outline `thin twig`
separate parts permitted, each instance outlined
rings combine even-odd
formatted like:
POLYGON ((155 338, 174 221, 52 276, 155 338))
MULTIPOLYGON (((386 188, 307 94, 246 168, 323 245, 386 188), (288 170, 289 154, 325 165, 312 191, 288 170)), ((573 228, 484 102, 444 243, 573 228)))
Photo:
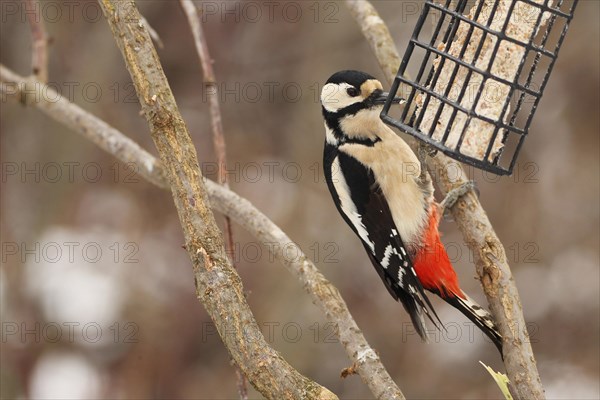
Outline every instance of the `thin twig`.
POLYGON ((236 382, 238 393, 240 400, 248 400, 248 394, 247 381, 240 368, 236 366, 235 372, 236 374, 236 382))
MULTIPOLYGON (((227 188, 229 188, 226 171, 227 171, 227 162, 225 140, 215 75, 212 66, 212 62, 197 8, 191 0, 180 0, 181 4, 191 29, 196 49, 198 55, 204 78, 204 90, 208 90, 208 95, 212 134, 213 145, 217 158, 218 167, 217 172, 217 182, 227 188)), ((232 262, 235 268, 235 250, 232 226, 230 218, 225 215, 224 234, 226 241, 226 246, 227 254, 230 254, 232 262)), ((241 400, 247 400, 247 386, 245 376, 239 372, 239 366, 235 366, 238 370, 236 373, 238 390, 241 400)))
POLYGON ((204 76, 204 90, 206 90, 209 102, 213 141, 217 156, 218 162, 218 182, 228 187, 226 171, 226 151, 218 92, 216 84, 216 79, 212 65, 212 59, 209 53, 208 47, 197 9, 191 0, 180 0, 183 9, 185 13, 192 32, 196 49, 204 76))
MULTIPOLYGON (((205 180, 211 206, 216 210, 231 217, 234 221, 263 243, 275 257, 283 263, 287 270, 299 280, 315 304, 336 327, 336 334, 340 342, 344 347, 350 360, 375 397, 379 399, 404 399, 404 397, 382 364, 378 355, 370 346, 351 315, 346 304, 335 287, 322 274, 315 265, 289 237, 266 216, 246 199, 210 180, 205 180), (299 257, 286 257, 287 252, 299 257)), ((120 132, 65 98, 46 85, 30 82, 0 64, 0 92, 3 96, 20 100, 23 91, 30 93, 29 104, 36 107, 45 114, 91 141, 124 163, 137 166, 138 173, 150 182, 164 189, 169 189, 161 163, 130 139, 120 132)))
MULTIPOLYGON (((197 9, 191 0, 181 0, 181 4, 186 16, 191 29, 196 49, 203 73, 204 81, 204 88, 207 92, 209 103, 212 136, 213 144, 217 158, 218 167, 217 174, 217 182, 229 188, 227 178, 226 147, 218 94, 215 75, 212 66, 212 59, 210 56, 207 44, 197 9)), ((225 235, 228 240, 228 253, 233 255, 234 246, 233 243, 233 234, 229 217, 226 217, 225 224, 225 235)))
POLYGON ((159 49, 163 49, 164 48, 164 44, 158 33, 149 23, 146 18, 142 15, 141 18, 142 23, 146 26, 151 37, 157 45, 159 49))
POLYGON ((233 267, 226 253, 222 236, 209 205, 209 199, 199 166, 195 148, 178 108, 149 34, 143 23, 134 1, 101 0, 100 5, 130 74, 153 140, 157 148, 164 166, 185 238, 185 245, 193 265, 197 295, 215 324, 223 342, 233 358, 256 389, 266 397, 278 399, 308 397, 320 399, 338 399, 332 392, 302 375, 284 360, 266 341, 253 315, 244 295, 241 279, 233 267))
POLYGON ((0 102, 4 103, 7 98, 12 98, 34 106, 48 116, 81 135, 124 163, 131 166, 139 175, 153 184, 164 189, 170 189, 164 170, 159 160, 143 149, 135 142, 99 118, 71 102, 52 88, 40 82, 22 77, 0 64, 0 92, 2 96, 0 102))
MULTIPOLYGON (((464 240, 475 256, 476 269, 481 281, 493 315, 503 336, 503 353, 505 365, 509 379, 515 386, 521 397, 525 399, 541 399, 545 397, 526 327, 519 295, 503 247, 478 199, 472 192, 461 197, 451 209, 452 215, 463 235, 464 240)), ((389 83, 393 81, 401 60, 388 29, 373 6, 366 0, 346 0, 347 5, 369 43, 389 83)), ((439 153, 434 157, 427 158, 428 169, 444 194, 468 181, 467 175, 459 163, 439 153)))
POLYGON ((47 83, 48 81, 48 39, 41 10, 42 6, 35 0, 25 0, 24 4, 26 9, 26 15, 30 26, 32 38, 32 73, 40 82, 47 83))

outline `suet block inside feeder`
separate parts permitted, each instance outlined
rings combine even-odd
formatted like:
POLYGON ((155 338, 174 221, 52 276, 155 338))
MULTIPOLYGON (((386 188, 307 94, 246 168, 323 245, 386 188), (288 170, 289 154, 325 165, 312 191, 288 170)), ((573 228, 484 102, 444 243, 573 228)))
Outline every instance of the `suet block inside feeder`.
POLYGON ((469 2, 465 0, 425 0, 424 6, 396 76, 382 114, 383 120, 414 136, 459 161, 502 175, 511 174, 565 36, 578 0, 479 0, 469 2), (407 99, 402 107, 392 104, 391 100, 395 95, 407 99))

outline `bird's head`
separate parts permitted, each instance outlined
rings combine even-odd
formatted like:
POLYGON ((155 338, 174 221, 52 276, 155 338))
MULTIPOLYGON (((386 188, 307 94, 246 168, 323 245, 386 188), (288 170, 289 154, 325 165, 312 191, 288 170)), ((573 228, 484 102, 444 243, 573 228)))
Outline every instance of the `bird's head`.
MULTIPOLYGON (((361 110, 376 108, 380 109, 387 99, 388 93, 384 92, 381 82, 372 76, 363 72, 351 70, 343 70, 335 73, 328 79, 321 92, 321 101, 324 111, 332 113, 338 113, 346 111, 349 113, 355 113, 361 110)), ((397 103, 401 102, 402 98, 394 98, 393 102, 397 103)))
MULTIPOLYGON (((328 79, 321 92, 321 102, 323 114, 328 128, 332 130, 332 134, 339 138, 343 136, 354 137, 373 137, 373 132, 369 133, 374 125, 381 123, 379 115, 389 94, 384 92, 381 82, 367 73, 351 70, 343 70, 335 73, 328 79)), ((392 101, 399 104, 403 99, 396 97, 392 101)))

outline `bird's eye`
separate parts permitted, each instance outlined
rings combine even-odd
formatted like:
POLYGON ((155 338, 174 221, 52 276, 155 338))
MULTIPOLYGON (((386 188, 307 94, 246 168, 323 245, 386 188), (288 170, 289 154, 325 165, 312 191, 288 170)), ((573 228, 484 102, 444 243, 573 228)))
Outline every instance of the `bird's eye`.
POLYGON ((347 94, 352 97, 354 97, 358 96, 360 92, 356 88, 352 87, 347 89, 347 94))

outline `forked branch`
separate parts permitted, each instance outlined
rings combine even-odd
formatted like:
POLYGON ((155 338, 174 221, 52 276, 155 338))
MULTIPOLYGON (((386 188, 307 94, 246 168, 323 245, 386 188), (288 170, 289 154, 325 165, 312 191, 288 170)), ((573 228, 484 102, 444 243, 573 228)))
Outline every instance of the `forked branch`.
MULTIPOLYGON (((300 282, 313 301, 330 322, 334 323, 339 341, 344 347, 348 356, 363 380, 368 386, 375 397, 381 399, 404 399, 403 395, 389 375, 376 352, 372 349, 354 320, 338 291, 323 275, 314 264, 284 232, 246 199, 210 180, 204 180, 212 208, 230 217, 264 244, 272 253, 300 282), (298 257, 286 257, 284 251, 297 253, 298 257)), ((48 116, 89 140, 124 163, 136 165, 138 173, 148 181, 164 189, 170 189, 161 162, 154 157, 122 133, 60 95, 51 88, 38 82, 31 82, 9 70, 0 64, 0 93, 4 96, 17 100, 23 98, 23 92, 29 93, 27 102, 48 116)))
POLYGON ((133 81, 142 110, 149 124, 151 135, 160 155, 183 230, 187 249, 193 265, 197 295, 211 317, 223 341, 233 358, 256 389, 268 398, 295 398, 308 397, 320 399, 332 399, 337 398, 330 391, 305 377, 293 368, 273 349, 268 345, 245 299, 240 277, 231 264, 224 247, 223 238, 209 206, 208 196, 199 166, 195 148, 177 106, 148 31, 133 1, 101 0, 100 4, 133 81))
MULTIPOLYGON (((376 398, 387 399, 404 399, 402 394, 383 366, 377 354, 369 345, 361 332, 336 288, 322 275, 314 265, 285 233, 247 200, 209 180, 205 180, 212 207, 230 217, 264 243, 267 247, 301 283, 316 305, 337 328, 336 333, 358 373, 376 398), (292 246, 297 257, 292 258, 284 256, 283 249, 289 251, 292 246)), ((164 189, 170 189, 161 163, 130 139, 103 121, 69 101, 49 87, 39 82, 28 80, 0 65, 0 93, 5 97, 24 100, 58 122, 63 124, 94 143, 124 163, 134 163, 140 175, 152 183, 164 189)))

